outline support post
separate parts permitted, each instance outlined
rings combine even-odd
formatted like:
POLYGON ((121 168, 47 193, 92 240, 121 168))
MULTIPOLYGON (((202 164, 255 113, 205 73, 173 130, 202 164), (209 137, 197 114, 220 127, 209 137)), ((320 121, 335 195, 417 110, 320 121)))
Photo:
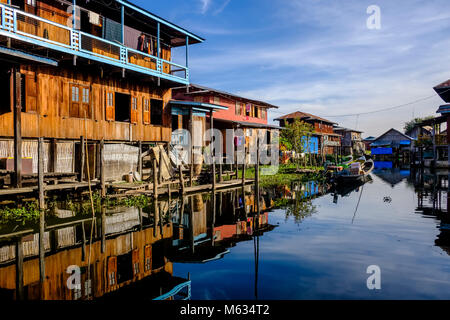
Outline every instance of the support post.
POLYGON ((14 104, 13 108, 14 128, 14 166, 15 170, 14 179, 14 184, 16 188, 20 188, 22 185, 22 138, 21 123, 22 103, 21 99, 22 95, 21 80, 21 75, 16 68, 12 68, 13 85, 13 98, 14 104))
POLYGON ((138 168, 139 175, 141 178, 141 180, 143 180, 142 171, 143 164, 142 155, 142 141, 139 141, 139 151, 138 168))
POLYGON ((21 237, 17 240, 16 245, 16 300, 24 300, 24 279, 23 264, 24 260, 23 251, 23 240, 21 237))
POLYGON ((84 136, 81 136, 80 139, 81 155, 80 174, 79 181, 82 182, 83 182, 84 178, 85 158, 85 154, 86 156, 85 149, 85 140, 84 136))
POLYGON ((242 168, 242 185, 245 186, 245 180, 246 170, 247 154, 247 147, 248 146, 244 145, 244 156, 242 168))
POLYGON ((158 183, 161 185, 163 181, 161 180, 163 180, 162 175, 162 168, 161 170, 164 161, 163 158, 163 154, 160 149, 159 156, 159 162, 158 179, 158 183))
POLYGON ((100 145, 100 175, 101 193, 101 197, 104 198, 106 197, 106 193, 105 174, 104 153, 104 140, 101 140, 100 145))
MULTIPOLYGON (((193 143, 194 145, 193 125, 193 112, 192 108, 190 108, 189 121, 189 129, 191 138, 190 139, 190 187, 194 186, 193 185, 194 167, 194 148, 193 143)), ((188 42, 188 37, 186 37, 186 38, 188 42)))
POLYGON ((101 211, 101 253, 105 253, 106 251, 106 206, 102 206, 101 211))
POLYGON ((257 223, 255 223, 255 225, 259 224, 260 208, 260 178, 259 174, 260 156, 260 140, 258 135, 257 140, 257 153, 256 157, 255 176, 255 181, 256 195, 255 193, 256 198, 257 216, 257 223))
POLYGON ((157 162, 155 157, 153 160, 153 194, 155 199, 159 198, 158 197, 158 187, 157 170, 157 162))
POLYGON ((81 222, 82 234, 82 261, 86 261, 86 239, 85 226, 84 221, 81 222))
POLYGON ((211 109, 210 114, 210 138, 211 136, 210 143, 210 149, 212 164, 212 189, 215 190, 216 188, 216 169, 215 165, 214 148, 214 141, 213 143, 214 135, 214 131, 213 133, 214 125, 213 123, 214 119, 213 112, 211 109))
POLYGON ((57 171, 57 163, 58 159, 57 146, 57 140, 53 138, 52 137, 50 144, 50 155, 51 159, 50 164, 50 172, 56 173, 57 171))
POLYGON ((45 249, 44 245, 45 225, 45 204, 44 165, 44 155, 43 138, 41 137, 38 141, 38 181, 39 203, 40 218, 39 221, 39 261, 40 283, 40 293, 42 299, 43 291, 43 287, 45 280, 45 249))
POLYGON ((180 184, 180 192, 183 196, 185 193, 184 178, 183 174, 182 165, 180 165, 179 168, 180 184))

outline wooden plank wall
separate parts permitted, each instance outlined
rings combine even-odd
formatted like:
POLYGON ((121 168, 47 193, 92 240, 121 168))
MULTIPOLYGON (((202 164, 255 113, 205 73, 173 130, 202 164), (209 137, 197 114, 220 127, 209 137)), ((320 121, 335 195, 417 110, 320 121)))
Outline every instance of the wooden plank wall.
MULTIPOLYGON (((133 141, 164 142, 170 141, 171 133, 171 124, 168 103, 171 97, 171 90, 154 87, 125 80, 120 80, 109 77, 101 79, 99 75, 78 72, 49 67, 23 66, 20 71, 28 76, 27 78, 36 78, 37 94, 37 112, 31 111, 22 113, 22 137, 34 138, 39 137, 63 139, 78 139, 83 136, 90 140, 133 141), (138 115, 137 124, 105 120, 106 91, 124 93, 138 98, 138 115), (71 96, 71 84, 81 85, 90 88, 90 105, 92 112, 91 119, 70 118, 69 113, 69 108, 71 96), (163 125, 148 125, 143 123, 143 98, 163 100, 163 125)), ((13 136, 13 115, 11 111, 0 116, 0 136, 9 137, 13 136)))

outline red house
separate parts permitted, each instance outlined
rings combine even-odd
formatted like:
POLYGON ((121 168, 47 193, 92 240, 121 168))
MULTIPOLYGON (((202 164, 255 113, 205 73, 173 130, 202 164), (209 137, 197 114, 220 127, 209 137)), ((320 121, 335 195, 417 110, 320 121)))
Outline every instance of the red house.
MULTIPOLYGON (((263 131, 263 133, 267 132, 268 143, 270 143, 271 137, 271 129, 278 129, 279 127, 268 124, 268 111, 273 108, 277 109, 278 107, 266 102, 256 100, 242 97, 234 94, 198 85, 191 84, 187 87, 174 88, 172 91, 172 98, 176 101, 188 101, 206 104, 223 107, 214 111, 213 127, 221 131, 224 138, 223 143, 223 151, 226 152, 228 142, 226 138, 226 129, 243 129, 245 136, 245 143, 248 149, 256 143, 257 133, 263 131)), ((209 121, 206 121, 206 129, 209 129, 209 121)))

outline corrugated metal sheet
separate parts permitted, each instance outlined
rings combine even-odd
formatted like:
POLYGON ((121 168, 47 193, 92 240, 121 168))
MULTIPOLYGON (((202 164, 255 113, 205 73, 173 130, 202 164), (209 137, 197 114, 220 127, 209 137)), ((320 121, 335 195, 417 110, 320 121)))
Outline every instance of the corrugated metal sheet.
POLYGON ((137 168, 139 153, 139 148, 124 144, 106 144, 104 147, 104 155, 105 177, 106 180, 122 180, 123 176, 131 172, 136 172, 137 168))

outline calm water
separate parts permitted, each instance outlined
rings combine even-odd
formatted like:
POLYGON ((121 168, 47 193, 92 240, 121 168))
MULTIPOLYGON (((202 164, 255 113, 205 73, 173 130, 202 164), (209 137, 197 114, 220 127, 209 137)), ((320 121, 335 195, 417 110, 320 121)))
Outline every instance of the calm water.
MULTIPOLYGON (((47 231, 44 241, 47 254, 45 259, 46 275, 45 299, 85 299, 91 296, 98 298, 129 298, 133 295, 150 299, 165 294, 178 284, 186 283, 190 274, 191 299, 450 299, 450 218, 447 209, 447 173, 431 174, 411 173, 407 170, 377 170, 365 184, 340 188, 314 183, 300 183, 263 190, 263 207, 257 227, 253 189, 238 189, 217 194, 215 199, 216 215, 212 214, 214 205, 210 194, 158 202, 142 209, 124 208, 109 209, 97 218, 95 223, 66 209, 58 209, 56 215, 48 225, 70 221, 74 222, 47 231), (71 265, 81 265, 82 291, 66 289, 67 274, 66 268, 71 265), (376 265, 381 268, 381 290, 367 290, 367 266, 376 265), (87 255, 90 251, 91 257, 89 275, 87 255), (87 245, 83 254, 82 241, 87 238, 87 245), (91 230, 93 237, 91 251, 89 244, 91 230), (86 220, 81 226, 80 219, 86 220)), ((15 277, 17 266, 17 235, 9 237, 4 234, 0 244, 0 295, 11 298, 17 297, 15 277)), ((35 299, 38 295, 36 287, 39 283, 38 236, 36 231, 24 236, 24 298, 35 299)))

